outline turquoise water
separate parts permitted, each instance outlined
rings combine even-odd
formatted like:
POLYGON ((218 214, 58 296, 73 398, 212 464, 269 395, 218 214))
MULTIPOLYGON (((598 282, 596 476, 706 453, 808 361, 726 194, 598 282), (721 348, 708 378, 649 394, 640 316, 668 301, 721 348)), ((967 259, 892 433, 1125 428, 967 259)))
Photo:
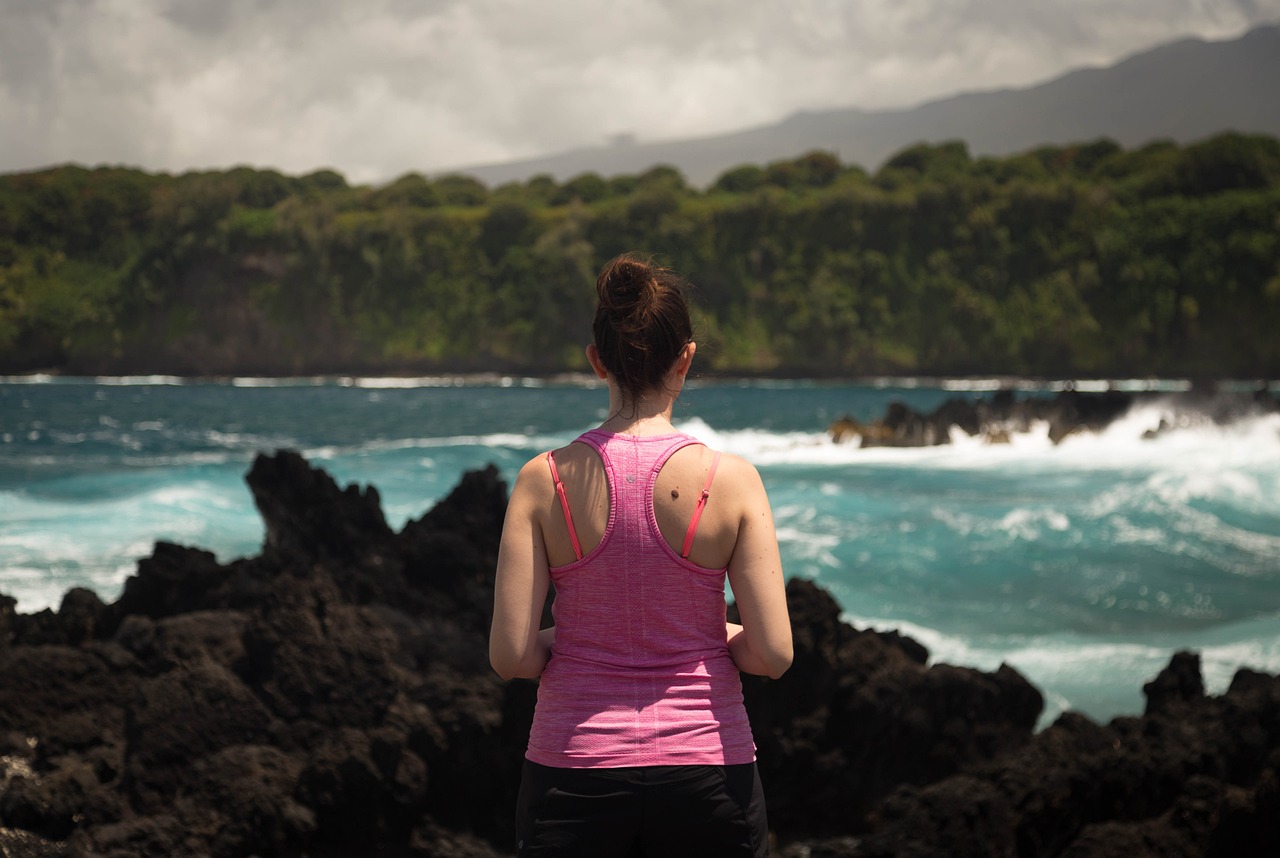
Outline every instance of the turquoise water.
MULTIPOLYGON (((979 396, 973 385, 928 385, 700 382, 689 385, 676 412, 676 424, 707 442, 756 462, 771 494, 787 575, 813 578, 833 593, 854 625, 901 629, 929 646, 935 660, 990 669, 1008 661, 1046 692, 1046 721, 1068 707, 1100 719, 1142 711, 1141 688, 1180 647, 1201 651, 1208 688, 1219 693, 1240 665, 1280 673, 1280 416, 1250 417, 1223 428, 1154 400, 1102 432, 1052 445, 1043 426, 999 446, 963 437, 945 448, 864 450, 831 442, 824 430, 837 416, 878 417, 893 398, 929 410, 951 396, 979 396), (1140 438, 1163 417, 1180 428, 1153 441, 1140 438)), ((223 561, 258 552, 264 533, 243 477, 257 451, 299 449, 340 481, 376 485, 393 527, 424 513, 453 487, 464 470, 494 462, 509 481, 528 456, 567 441, 604 417, 605 391, 575 380, 354 379, 183 383, 175 379, 21 379, 0 380, 0 591, 17 597, 24 613, 57 606, 66 588, 86 585, 110 601, 157 538, 210 549, 223 561)))

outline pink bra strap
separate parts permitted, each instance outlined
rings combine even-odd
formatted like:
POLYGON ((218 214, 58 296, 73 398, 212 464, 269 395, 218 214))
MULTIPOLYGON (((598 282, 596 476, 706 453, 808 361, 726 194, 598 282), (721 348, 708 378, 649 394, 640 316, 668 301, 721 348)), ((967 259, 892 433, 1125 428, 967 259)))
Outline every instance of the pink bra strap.
POLYGON ((689 525, 681 551, 681 557, 687 559, 693 543, 698 525, 709 496, 711 484, 716 472, 720 458, 720 452, 716 451, 707 478, 706 483, 698 500, 689 525))
POLYGON ((578 537, 573 522, 567 498, 564 487, 555 464, 553 452, 548 452, 547 457, 556 492, 558 496, 575 554, 576 559, 581 560, 583 555, 578 537))

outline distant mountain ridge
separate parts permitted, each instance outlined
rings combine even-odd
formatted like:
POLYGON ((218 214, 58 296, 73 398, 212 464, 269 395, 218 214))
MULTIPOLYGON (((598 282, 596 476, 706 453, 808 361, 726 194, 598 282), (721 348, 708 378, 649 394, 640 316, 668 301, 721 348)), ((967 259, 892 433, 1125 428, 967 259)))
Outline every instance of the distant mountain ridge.
POLYGON ((870 111, 853 108, 799 113, 773 124, 722 135, 682 140, 580 148, 548 156, 455 170, 492 185, 548 173, 560 182, 589 171, 608 176, 641 172, 657 164, 673 164, 695 185, 707 186, 726 170, 745 164, 763 164, 817 150, 833 151, 844 162, 875 169, 892 154, 914 143, 964 139, 975 156, 1011 154, 1042 146, 1108 137, 1128 148, 1162 138, 1185 144, 1226 131, 1280 135, 1280 25, 1267 25, 1229 41, 1180 40, 1132 56, 1108 67, 1079 69, 1033 87, 959 94, 907 109, 870 111))

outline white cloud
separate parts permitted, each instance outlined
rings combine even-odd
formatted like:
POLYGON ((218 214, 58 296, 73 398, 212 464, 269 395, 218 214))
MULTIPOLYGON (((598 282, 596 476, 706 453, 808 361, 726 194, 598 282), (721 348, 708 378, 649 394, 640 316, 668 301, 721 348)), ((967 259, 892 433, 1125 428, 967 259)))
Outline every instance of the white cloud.
POLYGON ((379 181, 407 172, 524 157, 603 141, 624 132, 643 140, 696 136, 774 121, 800 108, 905 106, 962 90, 1029 85, 1076 66, 1111 62, 1132 52, 1188 35, 1223 39, 1280 16, 1280 0, 796 0, 786 4, 753 0, 567 0, 533 3, 516 0, 369 0, 360 4, 331 0, 0 0, 0 170, 26 169, 70 160, 172 170, 252 164, 298 173, 329 165, 358 181, 379 181))

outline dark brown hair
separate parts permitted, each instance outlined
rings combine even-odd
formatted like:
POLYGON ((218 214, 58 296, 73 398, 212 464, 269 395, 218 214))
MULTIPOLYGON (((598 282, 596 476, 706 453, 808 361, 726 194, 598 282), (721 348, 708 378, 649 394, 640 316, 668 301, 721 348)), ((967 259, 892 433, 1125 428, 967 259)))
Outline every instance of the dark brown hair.
POLYGON ((593 323, 594 341, 604 367, 613 375, 623 392, 634 398, 660 387, 683 349, 692 339, 692 326, 684 292, 687 284, 679 275, 635 254, 628 253, 617 257, 604 266, 597 279, 598 304, 593 323))

